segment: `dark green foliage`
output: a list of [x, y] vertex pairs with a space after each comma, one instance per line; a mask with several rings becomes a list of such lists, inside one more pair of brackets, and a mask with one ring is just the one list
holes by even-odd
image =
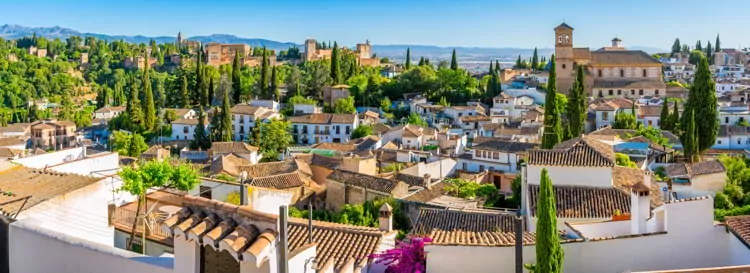
[[334, 42], [333, 51], [332, 49], [331, 58], [331, 67], [330, 71], [331, 75], [331, 79], [333, 80], [333, 84], [339, 84], [343, 83], [343, 80], [341, 72], [340, 64], [341, 58], [340, 54], [340, 50], [337, 44], [337, 42]]
[[187, 77], [183, 75], [180, 88], [181, 92], [180, 93], [181, 97], [179, 101], [179, 107], [182, 108], [186, 108], [189, 106], [190, 98], [189, 99], [188, 84]]
[[531, 64], [531, 68], [535, 70], [539, 69], [539, 59], [537, 49], [535, 46], [533, 53]]
[[[269, 99], [271, 95], [268, 92], [270, 77], [269, 65], [268, 56], [265, 54], [263, 54], [261, 63], [260, 74], [260, 79], [258, 88], [259, 92], [260, 98], [265, 99]], [[263, 50], [265, 51], [266, 49], [264, 46]]]
[[703, 51], [703, 46], [702, 48], [701, 42], [699, 39], [696, 43], [695, 50], [702, 51]]
[[568, 128], [568, 139], [579, 136], [584, 131], [588, 108], [587, 105], [587, 97], [584, 88], [584, 78], [585, 74], [582, 66], [578, 66], [576, 77], [576, 79], [570, 92], [567, 106]]
[[553, 54], [551, 61], [551, 67], [548, 84], [548, 88], [545, 99], [545, 110], [544, 131], [541, 148], [546, 149], [551, 149], [562, 140], [562, 129], [561, 125], [560, 114], [558, 111], [556, 103], [557, 98], [556, 83], [555, 59]]
[[206, 116], [202, 109], [204, 107], [199, 107], [198, 118], [198, 124], [195, 130], [193, 139], [190, 143], [190, 149], [201, 149], [206, 150], [211, 147], [212, 143], [206, 130], [205, 121]]
[[[239, 54], [235, 54], [235, 56], [232, 67], [232, 87], [233, 91], [232, 98], [234, 104], [239, 104], [241, 100], [242, 82], [242, 78], [240, 77], [241, 71], [242, 66], [240, 62], [240, 58]], [[207, 94], [206, 106], [210, 104], [211, 97]], [[209, 90], [212, 88], [209, 85]], [[209, 91], [209, 93], [213, 93]]]
[[[690, 89], [688, 100], [685, 104], [685, 113], [693, 113], [695, 121], [694, 125], [697, 132], [697, 153], [701, 153], [713, 146], [716, 140], [719, 125], [716, 117], [718, 116], [717, 101], [715, 90], [715, 83], [712, 78], [707, 58], [701, 58], [697, 68], [693, 84]], [[682, 132], [688, 132], [689, 120], [694, 118], [684, 114], [680, 123]], [[683, 137], [691, 134], [683, 133]]]
[[679, 38], [677, 38], [674, 42], [672, 46], [672, 53], [679, 53], [681, 50], [682, 49]]
[[659, 125], [660, 129], [669, 131], [673, 130], [671, 122], [671, 116], [669, 110], [669, 105], [668, 101], [665, 100], [663, 104], [662, 105], [660, 116], [660, 123]]
[[351, 135], [351, 139], [355, 139], [371, 135], [373, 135], [373, 131], [371, 126], [367, 125], [359, 125], [358, 127], [353, 130]]
[[717, 34], [714, 46], [715, 47], [714, 50], [715, 52], [719, 52], [721, 51], [721, 47], [720, 42], [719, 34]]
[[699, 139], [697, 139], [698, 135], [696, 123], [695, 118], [695, 113], [692, 109], [683, 116], [687, 118], [683, 120], [686, 126], [685, 126], [682, 132], [682, 136], [683, 152], [686, 157], [688, 161], [692, 162], [696, 160], [697, 156], [700, 152], [699, 147]]
[[[329, 210], [317, 209], [313, 211], [313, 219], [316, 220], [326, 221], [359, 226], [379, 227], [379, 211], [383, 204], [387, 203], [392, 207], [393, 211], [394, 229], [407, 233], [410, 228], [408, 217], [403, 208], [403, 206], [398, 200], [391, 198], [382, 198], [355, 205], [345, 205], [340, 208], [339, 212], [334, 212]], [[298, 218], [308, 218], [308, 211], [304, 210], [299, 210], [295, 208], [290, 208], [289, 213], [291, 217]]]
[[[272, 93], [275, 100], [280, 102], [281, 98], [280, 91], [278, 87], [278, 82], [277, 67], [275, 66], [272, 68], [269, 88], [271, 93]], [[236, 90], [235, 93], [237, 93]]]
[[407, 48], [406, 58], [405, 65], [405, 69], [407, 69], [407, 70], [411, 68], [411, 61], [410, 52], [410, 48]]
[[546, 169], [542, 169], [540, 185], [540, 189], [537, 212], [538, 217], [536, 235], [536, 257], [535, 272], [554, 273], [559, 273], [563, 271], [564, 252], [560, 244], [560, 240], [557, 228], [556, 209], [556, 203], [555, 196], [551, 180]]
[[458, 65], [456, 51], [457, 50], [453, 49], [452, 54], [450, 66], [450, 69], [454, 70], [458, 70], [459, 66]]
[[154, 129], [156, 125], [156, 111], [154, 101], [154, 96], [153, 91], [151, 87], [151, 81], [149, 77], [149, 71], [148, 66], [146, 66], [143, 73], [143, 80], [142, 80], [144, 96], [143, 106], [144, 116], [143, 125], [145, 130], [149, 131]]
[[615, 129], [625, 129], [634, 130], [639, 128], [639, 124], [636, 119], [634, 115], [624, 111], [619, 111], [615, 116], [614, 123], [613, 121], [612, 128]]
[[218, 137], [217, 135], [216, 141], [226, 142], [228, 141], [232, 141], [233, 133], [232, 135], [231, 108], [231, 103], [229, 97], [229, 92], [224, 92], [220, 120], [222, 132]]

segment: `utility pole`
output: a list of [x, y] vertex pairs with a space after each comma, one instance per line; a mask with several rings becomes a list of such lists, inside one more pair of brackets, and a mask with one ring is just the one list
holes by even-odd
[[288, 256], [288, 233], [287, 226], [288, 212], [288, 208], [285, 204], [279, 207], [279, 224], [278, 228], [280, 237], [278, 250], [279, 252], [279, 259], [278, 264], [279, 273], [289, 273], [288, 262], [287, 258]]
[[516, 212], [515, 223], [515, 263], [516, 273], [523, 273], [523, 232], [523, 220], [520, 208], [520, 206]]

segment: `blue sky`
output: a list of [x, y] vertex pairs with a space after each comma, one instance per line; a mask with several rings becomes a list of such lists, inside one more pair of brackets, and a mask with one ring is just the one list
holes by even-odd
[[77, 1], [49, 0], [20, 1], [16, 0], [0, 0], [4, 11], [0, 23], [19, 24], [29, 26], [59, 26], [92, 33], [158, 36], [175, 36], [179, 30], [186, 36], [219, 33], [300, 43], [309, 37], [325, 40], [335, 40], [349, 46], [369, 38], [375, 44], [414, 44], [448, 46], [507, 47], [551, 47], [553, 42], [552, 28], [564, 20], [575, 28], [575, 45], [597, 47], [606, 45], [615, 36], [621, 37], [625, 46], [650, 46], [668, 49], [676, 37], [692, 46], [700, 38], [704, 46], [707, 40], [713, 41], [719, 32], [723, 47], [750, 47], [750, 37], [745, 29], [750, 21], [745, 13], [750, 12], [750, 0], [728, 0], [719, 2], [688, 0], [675, 1], [669, 0], [583, 1], [569, 0], [383, 0], [378, 1], [304, 0], [259, 1], [183, 0], [81, 0]]

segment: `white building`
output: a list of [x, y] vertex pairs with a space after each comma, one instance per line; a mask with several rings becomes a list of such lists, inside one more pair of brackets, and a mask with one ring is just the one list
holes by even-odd
[[[195, 130], [199, 123], [199, 119], [178, 119], [171, 123], [172, 130], [171, 139], [174, 140], [190, 140], [194, 139]], [[209, 128], [210, 124], [208, 122], [204, 122], [205, 130], [206, 134], [210, 133]]]
[[280, 112], [280, 105], [277, 101], [273, 100], [253, 100], [248, 104], [251, 106], [264, 107], [276, 112]]
[[430, 127], [423, 127], [411, 124], [406, 124], [400, 126], [394, 127], [382, 135], [381, 141], [384, 143], [393, 142], [405, 149], [419, 149], [427, 145], [438, 145], [437, 136], [437, 130]]
[[457, 157], [458, 168], [465, 171], [472, 172], [482, 172], [487, 171], [495, 173], [515, 173], [518, 169], [518, 162], [527, 155], [529, 150], [537, 148], [539, 144], [518, 142], [497, 138], [479, 137], [475, 138], [469, 151]]
[[243, 141], [247, 139], [252, 132], [252, 129], [258, 126], [258, 122], [267, 122], [271, 119], [276, 118], [281, 118], [281, 116], [278, 112], [266, 107], [247, 105], [242, 105], [238, 104], [231, 108], [232, 118], [232, 130], [234, 135], [233, 138], [236, 141]]
[[726, 184], [726, 169], [720, 161], [716, 160], [704, 161], [694, 163], [679, 163], [666, 166], [665, 170], [667, 175], [671, 181], [671, 190], [667, 184], [661, 186], [662, 188], [667, 187], [669, 191], [675, 194], [679, 198], [692, 198], [704, 196], [715, 196], [716, 192], [722, 191]]
[[213, 142], [210, 151], [213, 160], [220, 156], [232, 154], [239, 157], [243, 158], [252, 164], [256, 164], [260, 161], [261, 157], [258, 147], [252, 146], [244, 142]]
[[303, 115], [314, 114], [318, 114], [322, 113], [322, 108], [314, 104], [299, 104], [299, 103], [294, 105], [293, 112], [294, 115]]
[[452, 120], [452, 124], [454, 125], [461, 126], [461, 117], [469, 116], [486, 115], [484, 107], [479, 106], [450, 106], [444, 108], [444, 115], [448, 118]]
[[493, 99], [493, 105], [490, 111], [490, 116], [508, 116], [512, 120], [516, 120], [522, 118], [527, 111], [534, 108], [535, 103], [533, 98], [527, 95], [523, 95], [516, 97], [511, 96], [505, 93], [502, 93], [494, 98]]
[[[616, 114], [622, 111], [628, 113], [632, 114], [633, 101], [623, 98], [620, 97], [616, 98], [605, 98], [596, 100], [590, 104], [589, 108], [595, 115], [594, 125], [596, 130], [612, 124], [614, 121]], [[637, 105], [636, 110], [637, 112]]]
[[175, 113], [176, 118], [179, 119], [196, 119], [197, 117], [197, 113], [195, 110], [186, 108], [164, 108], [161, 110], [161, 114], [163, 117], [166, 112], [171, 112]]
[[103, 107], [98, 109], [94, 111], [94, 119], [103, 119], [108, 120], [118, 116], [122, 113], [126, 111], [126, 107], [124, 106], [114, 106], [110, 107]]
[[349, 141], [351, 133], [357, 126], [359, 117], [355, 114], [310, 114], [308, 115], [294, 116], [287, 119], [291, 122], [293, 135], [295, 142], [302, 144], [313, 144], [323, 142], [345, 143]]
[[723, 125], [723, 124], [719, 126], [719, 131], [716, 140], [715, 144], [710, 148], [715, 149], [722, 149], [735, 150], [750, 149], [750, 127], [741, 126], [733, 125]]

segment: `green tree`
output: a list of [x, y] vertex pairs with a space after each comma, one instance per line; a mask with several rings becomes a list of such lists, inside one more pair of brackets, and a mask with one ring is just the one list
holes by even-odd
[[452, 54], [450, 66], [450, 69], [454, 70], [458, 70], [459, 67], [458, 64], [456, 51], [457, 50], [453, 49]]
[[126, 112], [129, 119], [127, 127], [132, 131], [136, 131], [140, 130], [143, 126], [143, 112], [142, 112], [138, 89], [134, 80], [131, 85], [130, 96], [127, 102], [126, 108]]
[[562, 130], [560, 116], [556, 102], [557, 98], [556, 83], [555, 59], [553, 54], [551, 61], [551, 68], [549, 76], [548, 87], [545, 99], [545, 109], [544, 132], [542, 140], [542, 148], [547, 149], [551, 149], [562, 140]]
[[225, 142], [232, 141], [233, 131], [232, 133], [231, 111], [229, 93], [225, 91], [223, 95], [222, 109], [220, 118], [221, 128], [222, 132], [216, 140], [220, 142]]
[[533, 53], [531, 64], [531, 68], [534, 70], [540, 69], [539, 68], [539, 61], [537, 49], [535, 46]]
[[109, 105], [109, 93], [106, 87], [101, 85], [98, 89], [97, 98], [96, 97], [97, 103], [97, 109], [105, 107]]
[[203, 85], [203, 79], [204, 81], [203, 73], [204, 71], [202, 63], [203, 63], [202, 56], [202, 51], [199, 51], [197, 55], [195, 78], [196, 82], [193, 97], [195, 100], [195, 105], [202, 105], [205, 99], [203, 92], [201, 88]]
[[136, 133], [128, 133], [120, 131], [115, 131], [113, 134], [112, 148], [119, 154], [123, 156], [137, 157], [141, 155], [141, 153], [148, 149], [148, 145], [146, 143], [144, 138], [140, 135]]
[[339, 99], [335, 102], [333, 108], [333, 112], [337, 114], [352, 114], [356, 113], [356, 109], [354, 105], [354, 98], [351, 96], [348, 97]]
[[[135, 216], [136, 221], [133, 221], [132, 230], [136, 230], [137, 225], [144, 221], [141, 213], [148, 208], [142, 208], [145, 202], [148, 189], [174, 189], [182, 191], [188, 191], [193, 189], [199, 184], [198, 173], [187, 164], [182, 164], [175, 166], [168, 162], [164, 161], [150, 161], [143, 164], [136, 164], [122, 168], [117, 174], [122, 178], [123, 184], [117, 191], [126, 192], [138, 197], [138, 205]], [[126, 249], [133, 249], [132, 245], [134, 241], [135, 231], [130, 236], [129, 244]]]
[[193, 139], [190, 143], [190, 149], [201, 149], [206, 150], [211, 147], [212, 143], [207, 132], [206, 131], [206, 127], [205, 123], [206, 117], [203, 111], [203, 107], [198, 107], [198, 123], [195, 130]]
[[718, 33], [717, 35], [714, 46], [714, 51], [716, 52], [720, 52], [721, 50], [721, 48], [719, 35]]
[[181, 97], [179, 101], [180, 103], [178, 107], [182, 108], [186, 108], [188, 107], [190, 102], [188, 88], [188, 83], [187, 78], [184, 74], [182, 77], [180, 92]]
[[450, 105], [444, 96], [443, 96], [438, 103], [438, 105], [440, 105], [446, 107], [450, 106]]
[[410, 124], [418, 125], [424, 127], [428, 126], [427, 122], [422, 119], [422, 117], [415, 113], [413, 113], [409, 115], [407, 119], [407, 123]]
[[281, 102], [281, 98], [280, 91], [278, 87], [278, 81], [277, 68], [275, 65], [272, 69], [271, 74], [270, 84], [269, 86], [270, 90], [269, 92], [273, 94], [275, 100], [279, 102]]
[[690, 63], [696, 65], [699, 63], [700, 59], [705, 57], [705, 53], [701, 51], [695, 50], [694, 50], [690, 52], [690, 55], [688, 61]]
[[144, 98], [143, 106], [144, 112], [144, 118], [143, 123], [144, 129], [149, 131], [154, 129], [156, 125], [156, 110], [154, 102], [154, 96], [153, 91], [151, 87], [151, 81], [149, 77], [149, 69], [147, 64], [144, 69], [142, 82], [143, 86]]
[[660, 129], [670, 131], [672, 130], [671, 119], [670, 113], [669, 110], [669, 105], [668, 101], [665, 100], [662, 105], [660, 116], [660, 120], [659, 125]]
[[568, 138], [578, 137], [584, 131], [588, 108], [587, 105], [587, 97], [584, 90], [585, 74], [582, 66], [578, 66], [577, 70], [576, 79], [570, 92], [567, 107], [567, 115], [569, 123], [569, 130]]
[[541, 174], [540, 188], [537, 212], [537, 216], [536, 251], [536, 263], [534, 266], [534, 272], [542, 273], [559, 273], [563, 271], [564, 251], [561, 246], [557, 227], [556, 210], [556, 203], [554, 191], [551, 180], [546, 169], [542, 169]]
[[293, 139], [290, 133], [291, 127], [290, 123], [287, 121], [276, 119], [271, 119], [269, 122], [260, 124], [259, 137], [253, 139], [252, 144], [258, 147], [264, 161], [270, 161], [277, 160], [279, 154], [285, 150], [289, 146]]
[[616, 165], [635, 169], [638, 168], [635, 162], [632, 161], [628, 155], [621, 153], [615, 153], [616, 159]]
[[614, 122], [612, 124], [612, 128], [617, 129], [627, 129], [634, 130], [638, 128], [638, 123], [635, 116], [634, 115], [624, 111], [619, 111], [615, 116]]
[[351, 139], [355, 139], [371, 135], [373, 135], [373, 130], [371, 126], [367, 125], [360, 125], [352, 131]]
[[696, 131], [698, 127], [695, 120], [695, 113], [692, 108], [682, 117], [688, 117], [683, 121], [686, 126], [682, 132], [682, 136], [683, 152], [689, 162], [693, 162], [697, 157], [700, 152], [699, 143], [699, 132]]
[[669, 124], [672, 130], [673, 131], [674, 131], [680, 128], [679, 125], [680, 120], [680, 116], [678, 107], [678, 103], [679, 102], [675, 101], [672, 114], [670, 115], [670, 119]]
[[[260, 74], [259, 89], [260, 97], [263, 99], [267, 99], [271, 96], [268, 92], [269, 80], [269, 63], [267, 59], [269, 57], [265, 54], [263, 54], [261, 64]], [[263, 51], [265, 52], [266, 48], [264, 46]]]
[[[713, 54], [714, 52], [713, 47], [710, 41], [709, 41], [707, 45], [705, 53], [705, 57], [709, 59], [709, 62], [713, 62], [710, 60], [713, 60]], [[697, 63], [696, 64], [697, 66]]]
[[208, 94], [207, 96], [208, 100], [206, 106], [208, 106], [212, 105], [214, 96], [215, 96], [215, 88], [214, 77], [210, 77], [209, 80], [208, 90]]
[[405, 69], [407, 70], [411, 68], [411, 61], [410, 52], [410, 48], [407, 48], [406, 59], [405, 65]]
[[702, 51], [703, 51], [702, 44], [701, 46], [701, 42], [699, 39], [696, 43], [695, 48], [695, 50]]
[[[715, 90], [715, 83], [712, 78], [707, 58], [701, 58], [696, 71], [693, 83], [690, 89], [688, 100], [684, 105], [685, 113], [690, 113], [695, 116], [683, 115], [681, 122], [680, 121], [682, 132], [691, 132], [688, 128], [689, 119], [696, 119], [694, 125], [697, 132], [697, 153], [699, 154], [710, 148], [715, 143], [718, 132], [718, 121], [716, 117], [718, 116], [717, 101]], [[689, 133], [682, 136], [691, 135]]]
[[682, 49], [679, 38], [677, 38], [674, 42], [672, 46], [672, 53], [679, 53], [681, 50]]
[[330, 67], [331, 79], [333, 80], [333, 84], [339, 84], [343, 82], [340, 65], [341, 58], [340, 54], [340, 50], [337, 44], [337, 42], [334, 42], [334, 46], [331, 55], [331, 69]]
[[[241, 99], [242, 83], [242, 78], [240, 77], [241, 71], [242, 66], [241, 66], [239, 53], [236, 53], [235, 56], [232, 67], [232, 74], [231, 72], [232, 77], [233, 101], [234, 104], [239, 104]], [[210, 98], [207, 98], [206, 103], [206, 107], [210, 102]]]

